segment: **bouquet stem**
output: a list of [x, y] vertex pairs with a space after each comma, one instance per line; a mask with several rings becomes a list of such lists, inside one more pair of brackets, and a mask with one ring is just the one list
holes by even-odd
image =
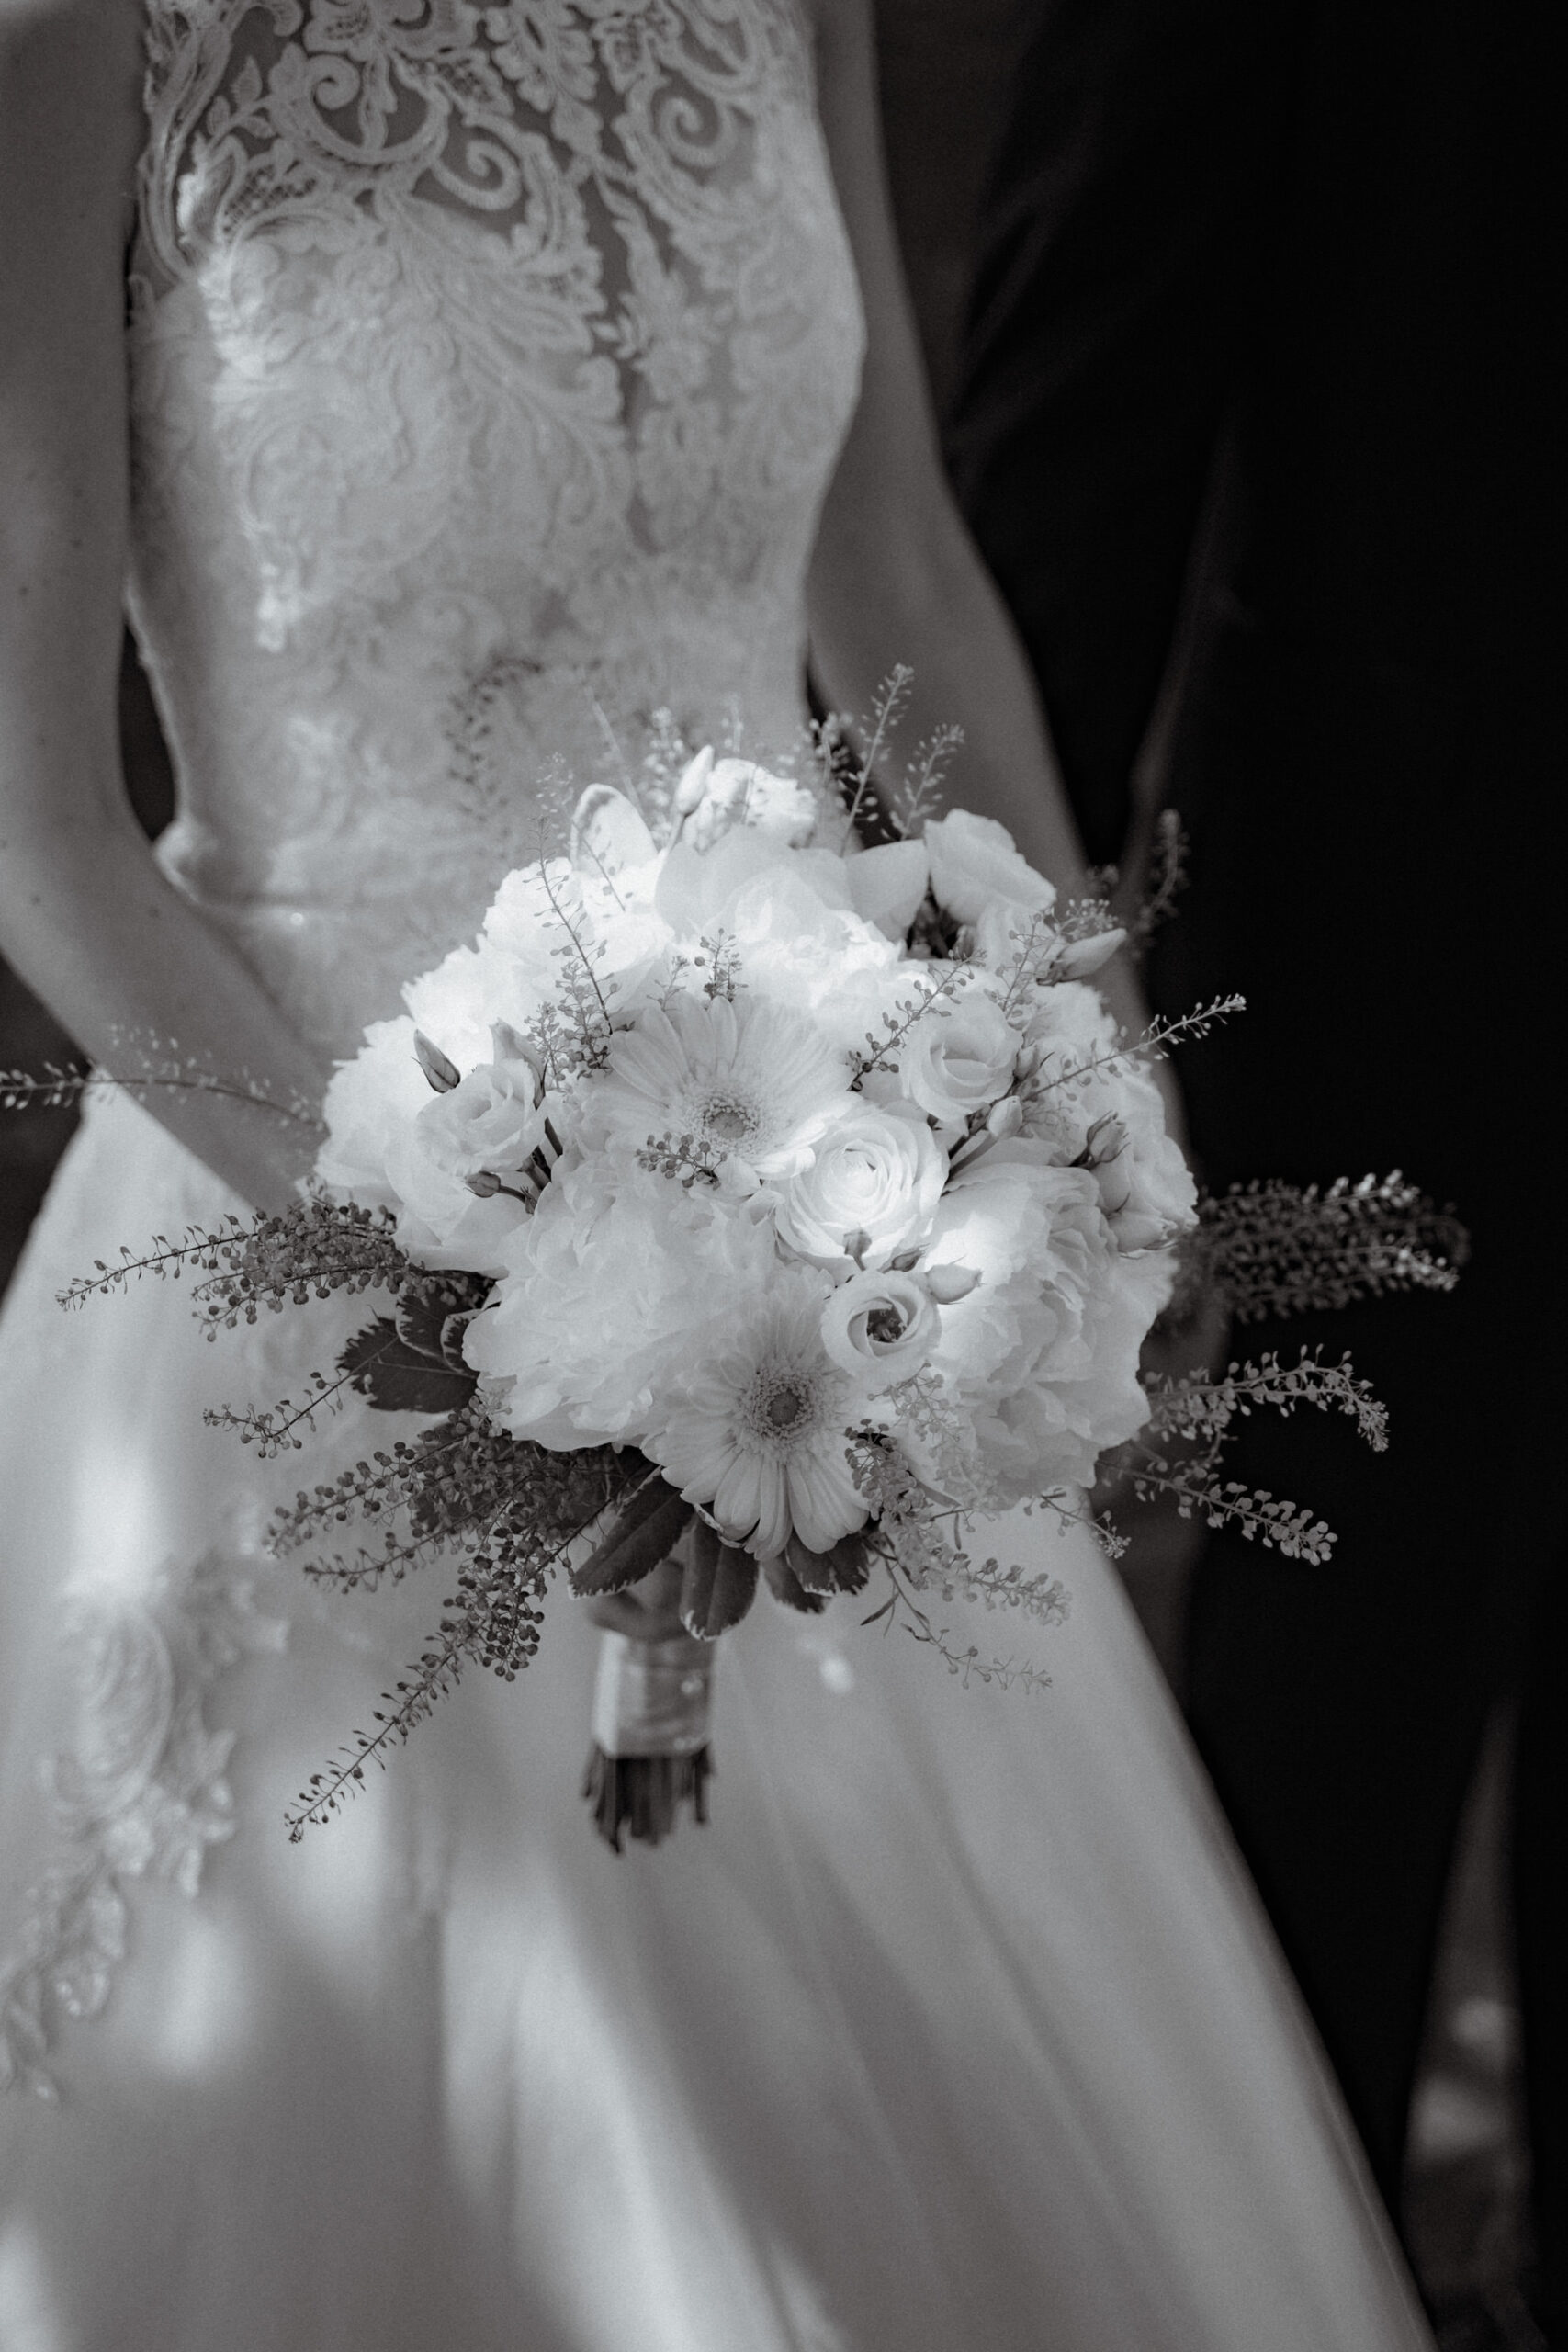
[[682, 1631], [650, 1639], [614, 1629], [602, 1632], [592, 1713], [592, 1743], [582, 1785], [599, 1832], [615, 1851], [621, 1852], [623, 1835], [655, 1845], [674, 1829], [681, 1805], [688, 1804], [697, 1823], [706, 1822], [706, 1783], [712, 1771], [709, 1740], [714, 1644], [698, 1641]]

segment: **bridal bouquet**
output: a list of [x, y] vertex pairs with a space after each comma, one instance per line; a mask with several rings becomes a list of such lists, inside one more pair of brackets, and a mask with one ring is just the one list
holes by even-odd
[[344, 1390], [434, 1420], [299, 1498], [274, 1530], [278, 1549], [316, 1545], [334, 1522], [379, 1521], [380, 1550], [310, 1563], [315, 1577], [370, 1587], [453, 1548], [461, 1561], [437, 1631], [368, 1734], [302, 1792], [290, 1828], [323, 1817], [473, 1663], [512, 1678], [537, 1649], [546, 1590], [560, 1574], [605, 1617], [587, 1792], [605, 1837], [659, 1838], [685, 1801], [703, 1817], [712, 1649], [759, 1593], [807, 1612], [881, 1581], [871, 1617], [898, 1619], [966, 1678], [1045, 1679], [936, 1623], [937, 1606], [962, 1598], [1051, 1622], [1064, 1611], [1061, 1585], [967, 1549], [976, 1519], [1029, 1503], [1074, 1519], [1105, 1454], [1130, 1446], [1133, 1484], [1309, 1559], [1325, 1557], [1329, 1532], [1292, 1505], [1221, 1481], [1218, 1451], [1233, 1417], [1258, 1404], [1337, 1406], [1381, 1444], [1381, 1411], [1346, 1365], [1252, 1363], [1146, 1392], [1139, 1351], [1186, 1267], [1205, 1263], [1240, 1312], [1452, 1277], [1453, 1236], [1398, 1179], [1315, 1196], [1270, 1188], [1201, 1207], [1146, 1064], [1151, 1052], [1235, 1008], [1219, 1003], [1126, 1046], [1091, 978], [1123, 939], [1098, 901], [1065, 909], [998, 823], [959, 809], [862, 848], [836, 795], [708, 749], [642, 793], [597, 785], [578, 801], [568, 848], [507, 875], [477, 937], [405, 989], [406, 1014], [374, 1025], [328, 1090], [315, 1191], [287, 1215], [168, 1245], [82, 1285], [194, 1260], [212, 1329], [336, 1290], [389, 1289], [394, 1299], [301, 1398], [224, 1419], [267, 1453], [299, 1446], [316, 1414]]

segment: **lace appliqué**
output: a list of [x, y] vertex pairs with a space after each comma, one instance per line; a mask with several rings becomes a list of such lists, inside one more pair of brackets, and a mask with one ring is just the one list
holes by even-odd
[[168, 1574], [151, 1596], [82, 1591], [71, 1600], [62, 1630], [78, 1681], [78, 1716], [73, 1744], [50, 1760], [42, 1775], [55, 1811], [61, 1854], [26, 1900], [19, 1948], [0, 1969], [0, 2085], [55, 2102], [60, 2091], [46, 2064], [55, 2028], [62, 2018], [91, 2018], [103, 2010], [128, 1945], [127, 1883], [151, 1876], [196, 1896], [208, 1848], [234, 1835], [232, 1798], [225, 1774], [235, 1735], [208, 1727], [203, 1704], [216, 1679], [247, 1655], [282, 1651], [288, 1624], [256, 1610], [253, 1582], [221, 1555], [209, 1555], [179, 1580]]

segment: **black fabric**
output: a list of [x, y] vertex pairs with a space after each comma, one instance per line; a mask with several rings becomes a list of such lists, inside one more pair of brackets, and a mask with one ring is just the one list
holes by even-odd
[[1437, 1920], [1457, 1817], [1484, 1725], [1500, 1700], [1524, 1699], [1515, 1869], [1546, 2299], [1562, 2298], [1564, 1863], [1562, 1449], [1561, 805], [1564, 763], [1560, 199], [1556, 13], [1518, 0], [1347, 0], [1341, 6], [1056, 0], [1042, 8], [993, 201], [952, 447], [956, 482], [1029, 644], [1091, 855], [1114, 856], [1132, 767], [1197, 543], [1190, 645], [1165, 792], [1190, 829], [1192, 885], [1151, 967], [1165, 1009], [1240, 989], [1249, 1013], [1181, 1058], [1196, 1148], [1213, 1182], [1268, 1173], [1305, 1181], [1400, 1166], [1466, 1216], [1475, 1253], [1460, 1296], [1386, 1303], [1324, 1325], [1247, 1333], [1247, 1346], [1350, 1348], [1393, 1408], [1392, 1450], [1373, 1458], [1344, 1422], [1251, 1423], [1235, 1473], [1314, 1506], [1340, 1532], [1335, 1567], [1308, 1571], [1221, 1537], [1197, 1576], [1190, 1650], [1193, 1727], [1341, 2075], [1384, 2191], [1393, 2202]]

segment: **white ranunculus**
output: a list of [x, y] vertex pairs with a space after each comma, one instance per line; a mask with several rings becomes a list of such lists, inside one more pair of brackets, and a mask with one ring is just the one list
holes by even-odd
[[922, 1113], [903, 1102], [879, 1107], [851, 1094], [817, 1144], [811, 1162], [784, 1182], [775, 1214], [776, 1230], [788, 1247], [816, 1264], [837, 1268], [852, 1254], [863, 1266], [878, 1267], [924, 1238], [946, 1180], [947, 1162]]
[[923, 835], [930, 860], [931, 890], [938, 902], [957, 922], [976, 923], [988, 904], [1000, 899], [1023, 909], [1049, 909], [1055, 899], [1055, 887], [1032, 869], [1017, 849], [1008, 830], [997, 820], [958, 809], [941, 819], [928, 820]]
[[942, 998], [912, 1024], [898, 1048], [900, 1081], [908, 1097], [944, 1125], [961, 1125], [1007, 1093], [1012, 1085], [1014, 1066], [1022, 1040], [994, 999], [981, 987], [971, 987], [953, 998]]
[[926, 1360], [941, 1331], [941, 1315], [925, 1284], [911, 1274], [887, 1271], [859, 1272], [834, 1290], [823, 1306], [820, 1328], [823, 1344], [830, 1360], [874, 1394], [914, 1374]]

